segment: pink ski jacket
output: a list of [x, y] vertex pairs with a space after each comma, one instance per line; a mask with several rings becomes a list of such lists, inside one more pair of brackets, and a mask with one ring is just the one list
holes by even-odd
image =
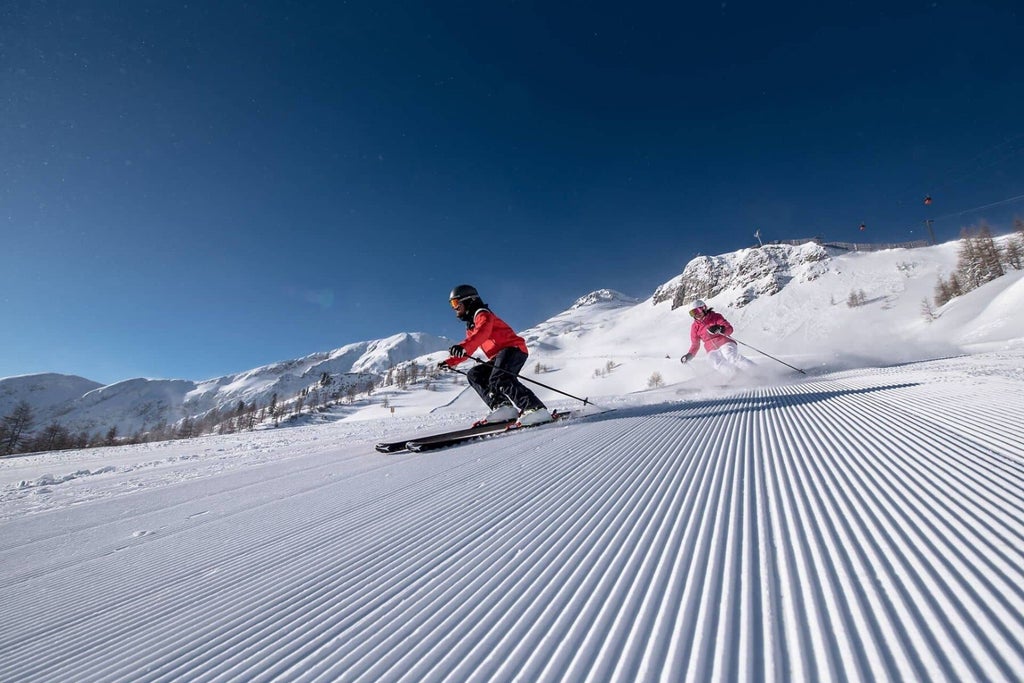
[[[732, 342], [727, 336], [733, 334], [733, 326], [721, 315], [711, 309], [701, 320], [694, 319], [691, 328], [691, 346], [688, 353], [693, 356], [698, 350], [702, 339], [706, 351], [710, 352]], [[720, 325], [725, 329], [723, 334], [712, 334], [707, 329], [714, 325]]]

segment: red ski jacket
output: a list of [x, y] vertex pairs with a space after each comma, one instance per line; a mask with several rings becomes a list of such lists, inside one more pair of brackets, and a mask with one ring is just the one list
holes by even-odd
[[[488, 309], [483, 308], [474, 313], [474, 327], [467, 330], [466, 338], [461, 344], [465, 350], [467, 356], [472, 355], [477, 349], [481, 350], [489, 360], [504, 348], [515, 347], [528, 355], [528, 350], [524, 339], [516, 334], [510, 326]], [[445, 361], [449, 367], [453, 367], [466, 360], [465, 358], [450, 357]]]
[[[691, 338], [691, 346], [688, 353], [692, 356], [698, 351], [701, 341], [703, 339], [705, 350], [709, 352], [715, 350], [729, 343], [734, 343], [727, 337], [733, 333], [733, 327], [722, 315], [712, 310], [701, 319], [693, 321], [690, 334]], [[721, 325], [724, 329], [723, 334], [713, 334], [707, 329], [714, 325]]]

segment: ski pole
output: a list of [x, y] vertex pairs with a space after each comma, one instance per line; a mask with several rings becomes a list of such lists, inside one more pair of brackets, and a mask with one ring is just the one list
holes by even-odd
[[752, 346], [727, 335], [721, 335], [732, 341], [747, 347], [763, 355], [803, 374], [806, 375], [805, 371], [788, 364], [783, 361]]
[[[589, 398], [582, 398], [572, 395], [540, 382], [496, 367], [492, 366], [493, 370], [513, 375], [521, 380], [524, 380], [545, 388], [573, 399], [580, 401], [585, 405], [596, 405], [589, 401]], [[472, 356], [465, 357], [480, 364], [491, 364], [487, 361], [482, 361]]]

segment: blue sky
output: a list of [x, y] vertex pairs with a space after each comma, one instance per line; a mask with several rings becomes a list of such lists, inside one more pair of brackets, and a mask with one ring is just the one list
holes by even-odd
[[560, 312], [591, 290], [606, 287], [644, 298], [696, 256], [750, 247], [756, 228], [766, 240], [815, 236], [844, 241], [900, 241], [924, 238], [923, 219], [932, 218], [943, 242], [981, 220], [1006, 230], [1024, 204], [1024, 69], [1021, 10], [1002, 2], [785, 3], [409, 2], [299, 3], [228, 1], [214, 3], [4, 2], [0, 16], [0, 377], [46, 371], [76, 374], [105, 383], [136, 377], [204, 379], [408, 330], [462, 337], [445, 299], [453, 284], [474, 283], [495, 311], [521, 330]]

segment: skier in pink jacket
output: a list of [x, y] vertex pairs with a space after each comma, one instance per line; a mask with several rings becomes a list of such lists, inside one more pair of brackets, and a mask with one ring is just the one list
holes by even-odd
[[689, 306], [689, 313], [693, 320], [690, 333], [691, 341], [691, 348], [680, 360], [685, 364], [694, 358], [702, 341], [715, 370], [731, 377], [735, 375], [737, 371], [753, 369], [757, 366], [739, 353], [737, 344], [729, 336], [733, 331], [732, 325], [721, 315], [706, 305], [703, 301], [698, 299]]

